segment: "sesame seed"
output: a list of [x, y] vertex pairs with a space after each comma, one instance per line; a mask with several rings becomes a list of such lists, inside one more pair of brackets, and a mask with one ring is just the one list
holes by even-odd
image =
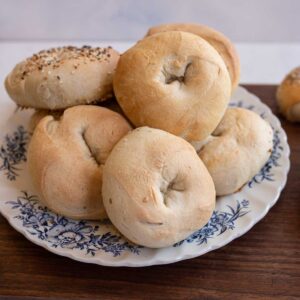
[[[82, 48], [78, 47], [70, 46], [53, 48], [46, 50], [42, 50], [32, 56], [26, 60], [25, 67], [25, 71], [20, 72], [20, 77], [22, 80], [31, 72], [38, 70], [42, 72], [44, 71], [44, 68], [56, 69], [63, 65], [65, 61], [86, 58], [87, 60], [83, 62], [86, 64], [88, 60], [93, 62], [96, 61], [106, 61], [112, 55], [107, 52], [112, 48], [110, 46], [107, 48], [103, 48], [97, 47], [93, 48], [85, 44]], [[78, 68], [79, 64], [74, 64], [74, 69]], [[48, 70], [48, 74], [50, 74], [50, 70]]]

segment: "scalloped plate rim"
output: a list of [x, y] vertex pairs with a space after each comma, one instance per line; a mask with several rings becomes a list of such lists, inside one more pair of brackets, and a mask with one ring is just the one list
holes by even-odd
[[143, 267], [173, 263], [180, 261], [197, 257], [205, 254], [209, 252], [220, 248], [226, 245], [248, 232], [256, 224], [265, 217], [271, 208], [275, 205], [279, 198], [281, 192], [285, 186], [287, 181], [287, 176], [290, 169], [290, 162], [289, 158], [290, 154], [290, 150], [287, 139], [287, 135], [282, 127], [279, 119], [274, 115], [269, 107], [265, 104], [255, 95], [246, 90], [245, 88], [240, 86], [237, 90], [241, 93], [243, 93], [247, 96], [250, 97], [263, 108], [279, 129], [286, 147], [284, 152], [282, 154], [287, 163], [284, 168], [281, 168], [281, 178], [280, 185], [277, 186], [276, 190], [276, 194], [272, 200], [264, 208], [259, 217], [256, 217], [255, 220], [251, 219], [251, 222], [240, 230], [234, 232], [227, 238], [216, 244], [207, 244], [207, 248], [199, 254], [191, 253], [185, 253], [182, 251], [175, 257], [169, 257], [166, 259], [159, 259], [156, 254], [150, 259], [141, 263], [142, 262], [134, 262], [134, 260], [126, 261], [126, 258], [121, 260], [107, 260], [102, 257], [93, 257], [78, 255], [74, 255], [71, 249], [64, 249], [51, 247], [48, 243], [36, 238], [27, 231], [26, 228], [21, 225], [13, 219], [13, 216], [7, 214], [0, 204], [0, 212], [12, 227], [30, 241], [46, 250], [58, 255], [81, 262], [113, 267]]

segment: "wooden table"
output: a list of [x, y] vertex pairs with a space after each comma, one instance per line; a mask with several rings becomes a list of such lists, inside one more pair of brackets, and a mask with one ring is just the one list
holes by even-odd
[[[278, 202], [271, 210], [265, 218], [246, 234], [224, 247], [197, 258], [168, 265], [143, 268], [112, 268], [80, 263], [66, 258], [57, 256], [31, 243], [10, 227], [4, 218], [0, 216], [0, 298], [4, 297], [12, 299], [30, 297], [51, 298], [94, 299], [244, 299], [300, 299], [300, 140], [300, 126], [288, 122], [281, 118], [283, 126], [287, 133], [291, 151], [291, 168], [286, 186]], [[257, 86], [246, 86], [249, 90], [257, 95], [272, 108], [273, 112], [277, 114], [274, 96], [276, 86]]]

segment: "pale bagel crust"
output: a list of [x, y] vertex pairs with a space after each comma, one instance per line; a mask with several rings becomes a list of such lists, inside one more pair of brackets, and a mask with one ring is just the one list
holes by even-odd
[[211, 44], [218, 52], [223, 59], [226, 65], [230, 75], [233, 89], [237, 87], [240, 77], [240, 63], [238, 54], [233, 44], [228, 38], [221, 33], [207, 26], [199, 24], [185, 23], [173, 23], [169, 24], [164, 24], [153, 27], [149, 29], [146, 35], [147, 36], [161, 32], [170, 31], [180, 31], [189, 32], [197, 35], [201, 37]]
[[103, 185], [102, 189], [104, 206], [111, 221], [122, 234], [134, 243], [152, 248], [167, 247], [185, 238], [208, 222], [215, 206], [215, 190], [213, 182], [206, 168], [191, 145], [183, 139], [161, 130], [145, 127], [141, 127], [134, 130], [121, 139], [114, 148], [106, 161], [103, 172]]
[[279, 86], [277, 90], [277, 100], [281, 113], [290, 121], [296, 122], [300, 122], [300, 67], [297, 67], [290, 72], [284, 79], [282, 83]]
[[70, 47], [53, 48], [48, 50], [43, 50], [18, 64], [15, 67], [6, 78], [5, 83], [6, 90], [12, 99], [21, 107], [30, 107], [40, 109], [48, 109], [52, 110], [61, 109], [81, 104], [87, 104], [104, 100], [111, 97], [113, 94], [112, 82], [113, 74], [119, 58], [119, 54], [110, 47], [106, 48], [93, 48], [86, 46], [80, 48], [68, 46]]
[[28, 154], [28, 161], [29, 171], [34, 185], [42, 202], [53, 211], [67, 217], [78, 219], [99, 219], [106, 216], [102, 201], [101, 189], [102, 183], [102, 172], [103, 164], [114, 146], [131, 128], [125, 119], [120, 115], [105, 108], [89, 105], [91, 106], [78, 106], [67, 109], [59, 120], [55, 120], [52, 116], [46, 116], [37, 125], [29, 145]]
[[215, 49], [203, 39], [191, 33], [171, 31], [156, 34], [142, 40], [123, 54], [120, 59], [114, 77], [114, 89], [117, 100], [126, 115], [136, 127], [147, 125], [151, 127], [161, 129], [189, 140], [201, 140], [205, 138], [214, 130], [224, 114], [230, 97], [231, 89], [231, 84], [228, 72], [222, 59]]
[[271, 126], [257, 114], [249, 110], [241, 108], [228, 108], [224, 117], [216, 129], [206, 142], [201, 145], [202, 147], [198, 153], [203, 162], [206, 166], [213, 179], [218, 196], [231, 194], [237, 191], [255, 175], [260, 171], [271, 155], [273, 143], [273, 132]]
[[44, 117], [49, 115], [54, 117], [54, 119], [59, 119], [63, 112], [62, 110], [53, 111], [49, 110], [36, 110], [32, 115], [29, 122], [28, 127], [28, 131], [31, 133], [33, 133], [35, 129], [38, 124]]

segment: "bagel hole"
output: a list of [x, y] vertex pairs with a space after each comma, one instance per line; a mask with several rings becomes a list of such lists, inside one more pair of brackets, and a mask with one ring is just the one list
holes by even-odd
[[178, 179], [176, 176], [172, 181], [171, 180], [165, 188], [165, 186], [161, 186], [160, 190], [162, 194], [163, 198], [163, 202], [166, 207], [170, 207], [169, 206], [168, 200], [171, 192], [183, 192], [185, 189], [183, 180], [178, 180]]
[[211, 137], [220, 137], [222, 134], [223, 136], [223, 132], [219, 132], [217, 133], [213, 132], [211, 135]]
[[173, 180], [175, 181], [170, 182], [167, 188], [167, 192], [172, 191], [172, 190], [175, 191], [180, 192], [184, 191], [183, 181], [177, 181]]
[[164, 66], [162, 70], [162, 73], [165, 79], [165, 84], [170, 85], [168, 84], [172, 84], [174, 81], [178, 81], [181, 85], [182, 82], [184, 85], [185, 81], [187, 72], [189, 68], [192, 64], [190, 61], [185, 67], [182, 74], [182, 71], [181, 74], [174, 74], [175, 72], [168, 71], [166, 67]]
[[82, 128], [84, 129], [80, 132], [80, 134], [85, 145], [88, 151], [90, 158], [99, 166], [101, 166], [101, 162], [97, 160], [97, 158], [95, 154], [93, 152], [87, 141], [85, 136], [86, 128]]
[[49, 121], [46, 126], [46, 129], [49, 135], [53, 134], [58, 126], [58, 122], [54, 119], [53, 119]]
[[154, 222], [146, 221], [142, 221], [141, 223], [154, 226], [159, 226], [163, 225], [163, 222]]
[[165, 74], [165, 82], [167, 85], [173, 83], [174, 81], [178, 81], [180, 83], [184, 83], [184, 76], [177, 76], [172, 74], [166, 73]]

